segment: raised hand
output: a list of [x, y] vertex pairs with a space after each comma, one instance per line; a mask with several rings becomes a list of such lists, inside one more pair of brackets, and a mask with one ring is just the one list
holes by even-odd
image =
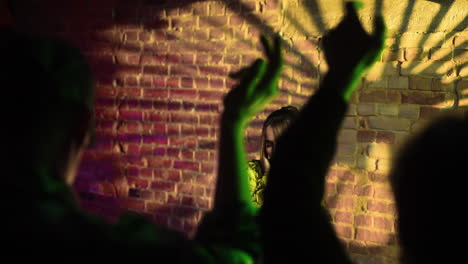
[[250, 118], [263, 109], [265, 105], [269, 103], [278, 93], [278, 82], [280, 77], [283, 63], [281, 38], [278, 36], [275, 37], [272, 45], [266, 37], [262, 36], [261, 40], [264, 47], [268, 62], [266, 62], [262, 59], [258, 59], [251, 65], [242, 70], [238, 73], [231, 76], [236, 77], [241, 76], [241, 80], [239, 84], [230, 91], [226, 96], [224, 100], [224, 117], [234, 121], [238, 121], [245, 124]]
[[386, 32], [385, 25], [381, 16], [374, 18], [374, 31], [372, 35], [368, 34], [363, 28], [359, 20], [357, 13], [357, 8], [361, 8], [362, 4], [358, 2], [348, 2], [346, 5], [346, 12], [345, 16], [338, 26], [325, 35], [323, 39], [323, 47], [330, 72], [340, 75], [343, 80], [351, 85], [341, 86], [345, 89], [337, 92], [343, 95], [345, 100], [348, 100], [356, 85], [359, 81], [360, 77], [378, 60], [383, 49]]

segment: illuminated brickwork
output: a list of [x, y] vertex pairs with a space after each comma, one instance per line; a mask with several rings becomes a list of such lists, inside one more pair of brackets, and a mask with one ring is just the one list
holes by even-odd
[[[246, 133], [246, 145], [250, 158], [257, 158], [262, 122], [268, 113], [284, 105], [291, 104], [300, 107], [317, 88], [328, 68], [319, 44], [325, 30], [337, 24], [342, 16], [341, 1], [257, 0], [231, 1], [123, 1], [119, 0], [89, 1], [37, 1], [17, 0], [19, 6], [33, 6], [34, 12], [20, 11], [18, 16], [24, 19], [16, 23], [28, 29], [52, 33], [69, 40], [84, 52], [93, 68], [96, 80], [96, 146], [86, 153], [76, 185], [83, 207], [112, 220], [124, 210], [136, 211], [161, 224], [192, 234], [203, 212], [211, 208], [215, 179], [219, 116], [222, 111], [222, 99], [233, 83], [226, 75], [250, 63], [260, 54], [258, 36], [278, 31], [284, 37], [287, 63], [281, 83], [281, 94], [265, 111], [253, 120]], [[358, 263], [394, 263], [398, 255], [395, 224], [396, 210], [387, 176], [394, 152], [410, 134], [422, 128], [431, 119], [443, 112], [462, 113], [468, 104], [467, 54], [466, 47], [467, 32], [464, 27], [468, 7], [460, 1], [440, 5], [433, 1], [366, 1], [360, 17], [368, 29], [375, 11], [383, 11], [389, 32], [385, 51], [380, 60], [365, 77], [352, 100], [338, 140], [338, 151], [327, 179], [325, 203], [330, 210], [337, 233]], [[459, 99], [459, 109], [452, 109], [455, 99]]]

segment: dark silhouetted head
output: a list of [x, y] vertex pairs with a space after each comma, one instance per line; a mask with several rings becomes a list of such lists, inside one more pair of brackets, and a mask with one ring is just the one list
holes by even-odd
[[462, 184], [468, 174], [466, 169], [468, 144], [468, 127], [466, 119], [454, 117], [446, 117], [433, 123], [407, 143], [397, 157], [391, 172], [391, 181], [395, 196], [398, 212], [398, 230], [404, 263], [444, 263], [436, 261], [458, 253], [455, 249], [449, 251], [443, 250], [448, 245], [457, 244], [458, 228], [460, 228], [460, 212], [466, 207], [465, 184]]
[[0, 45], [2, 52], [0, 56], [3, 69], [0, 73], [0, 82], [3, 97], [2, 108], [5, 125], [2, 132], [2, 137], [6, 142], [7, 166], [14, 166], [17, 170], [26, 169], [47, 173], [71, 183], [74, 176], [72, 171], [76, 170], [77, 164], [72, 169], [70, 163], [78, 163], [82, 147], [88, 142], [92, 134], [93, 100], [93, 91], [91, 73], [83, 57], [78, 50], [64, 42], [53, 38], [36, 36], [15, 32], [11, 30], [1, 29], [2, 39]]

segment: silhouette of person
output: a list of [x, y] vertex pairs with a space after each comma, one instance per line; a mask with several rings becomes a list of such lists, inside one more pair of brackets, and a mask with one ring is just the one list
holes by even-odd
[[248, 163], [249, 180], [252, 200], [255, 206], [258, 208], [263, 204], [263, 192], [266, 186], [267, 176], [270, 166], [270, 160], [274, 151], [277, 138], [281, 135], [285, 128], [289, 126], [298, 115], [299, 111], [295, 106], [285, 106], [269, 114], [263, 124], [261, 137], [260, 158], [259, 160], [250, 160]]
[[[124, 252], [131, 252], [139, 256], [148, 255], [163, 263], [251, 263], [260, 255], [259, 236], [255, 211], [250, 201], [247, 176], [243, 185], [236, 185], [239, 179], [233, 179], [234, 173], [219, 174], [214, 208], [202, 220], [195, 238], [191, 241], [178, 233], [156, 225], [135, 214], [126, 214], [115, 224], [108, 224], [96, 216], [83, 212], [76, 203], [70, 187], [74, 180], [83, 150], [92, 143], [94, 110], [93, 103], [93, 83], [89, 67], [78, 50], [57, 39], [21, 33], [8, 29], [0, 29], [2, 40], [0, 46], [3, 51], [0, 57], [5, 68], [0, 74], [4, 102], [1, 106], [6, 126], [2, 130], [7, 156], [4, 161], [4, 188], [8, 197], [4, 207], [6, 214], [2, 219], [6, 228], [3, 239], [8, 241], [7, 249], [44, 249], [44, 256], [50, 257], [47, 249], [62, 250], [63, 254], [72, 253], [76, 250], [112, 257]], [[219, 155], [221, 167], [229, 167], [234, 151]], [[229, 131], [235, 119], [227, 107], [223, 132]], [[228, 132], [221, 135], [221, 146], [230, 145], [232, 139]], [[244, 79], [239, 86], [246, 85], [250, 88], [255, 86], [250, 80]]]
[[346, 3], [346, 14], [340, 24], [323, 37], [323, 46], [329, 70], [321, 82], [319, 89], [302, 108], [297, 119], [283, 133], [276, 142], [276, 148], [271, 160], [271, 166], [264, 195], [264, 204], [260, 210], [259, 219], [264, 250], [264, 263], [301, 263], [305, 262], [328, 263], [350, 263], [349, 257], [336, 236], [322, 202], [324, 191], [325, 177], [335, 152], [337, 133], [345, 114], [347, 102], [363, 75], [379, 57], [383, 48], [385, 33], [385, 28], [382, 17], [375, 18], [374, 34], [370, 35], [362, 28], [357, 15], [357, 3]]
[[[456, 222], [457, 217], [453, 215], [466, 205], [465, 186], [458, 181], [468, 174], [463, 168], [466, 158], [468, 123], [465, 117], [449, 116], [436, 120], [421, 132], [409, 140], [396, 157], [390, 175], [390, 179], [395, 198], [398, 214], [397, 227], [400, 246], [402, 263], [454, 263], [464, 258], [464, 251], [456, 247], [459, 242], [459, 237], [463, 234], [451, 228]], [[449, 251], [441, 245], [442, 241], [451, 245]]]

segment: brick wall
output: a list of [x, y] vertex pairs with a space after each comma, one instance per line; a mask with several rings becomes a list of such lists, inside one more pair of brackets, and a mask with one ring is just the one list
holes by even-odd
[[[112, 221], [125, 210], [135, 211], [158, 223], [192, 235], [202, 214], [212, 206], [215, 180], [219, 116], [222, 111], [222, 98], [233, 84], [226, 76], [251, 62], [260, 54], [258, 34], [279, 31], [285, 40], [287, 66], [281, 79], [281, 94], [265, 111], [254, 118], [246, 133], [246, 145], [250, 158], [257, 158], [262, 121], [268, 113], [286, 104], [301, 106], [317, 88], [327, 68], [320, 45], [324, 30], [338, 24], [342, 15], [341, 1], [262, 1], [256, 0], [230, 1], [126, 1], [122, 0], [88, 1], [18, 0], [16, 5], [34, 8], [18, 12], [17, 24], [29, 30], [53, 33], [70, 41], [81, 49], [89, 60], [96, 78], [96, 146], [86, 154], [75, 186], [83, 207]], [[465, 32], [467, 7], [459, 1], [442, 5], [428, 1], [376, 1], [367, 0], [361, 14], [366, 27], [370, 28], [374, 12], [381, 10], [385, 17], [389, 33], [384, 54], [363, 80], [353, 97], [338, 140], [338, 151], [327, 179], [325, 202], [330, 210], [337, 233], [357, 263], [395, 263], [398, 252], [395, 224], [396, 211], [387, 177], [393, 155], [405, 139], [439, 114], [448, 112], [462, 113], [468, 104], [467, 56]], [[458, 97], [459, 108], [452, 107]]]

